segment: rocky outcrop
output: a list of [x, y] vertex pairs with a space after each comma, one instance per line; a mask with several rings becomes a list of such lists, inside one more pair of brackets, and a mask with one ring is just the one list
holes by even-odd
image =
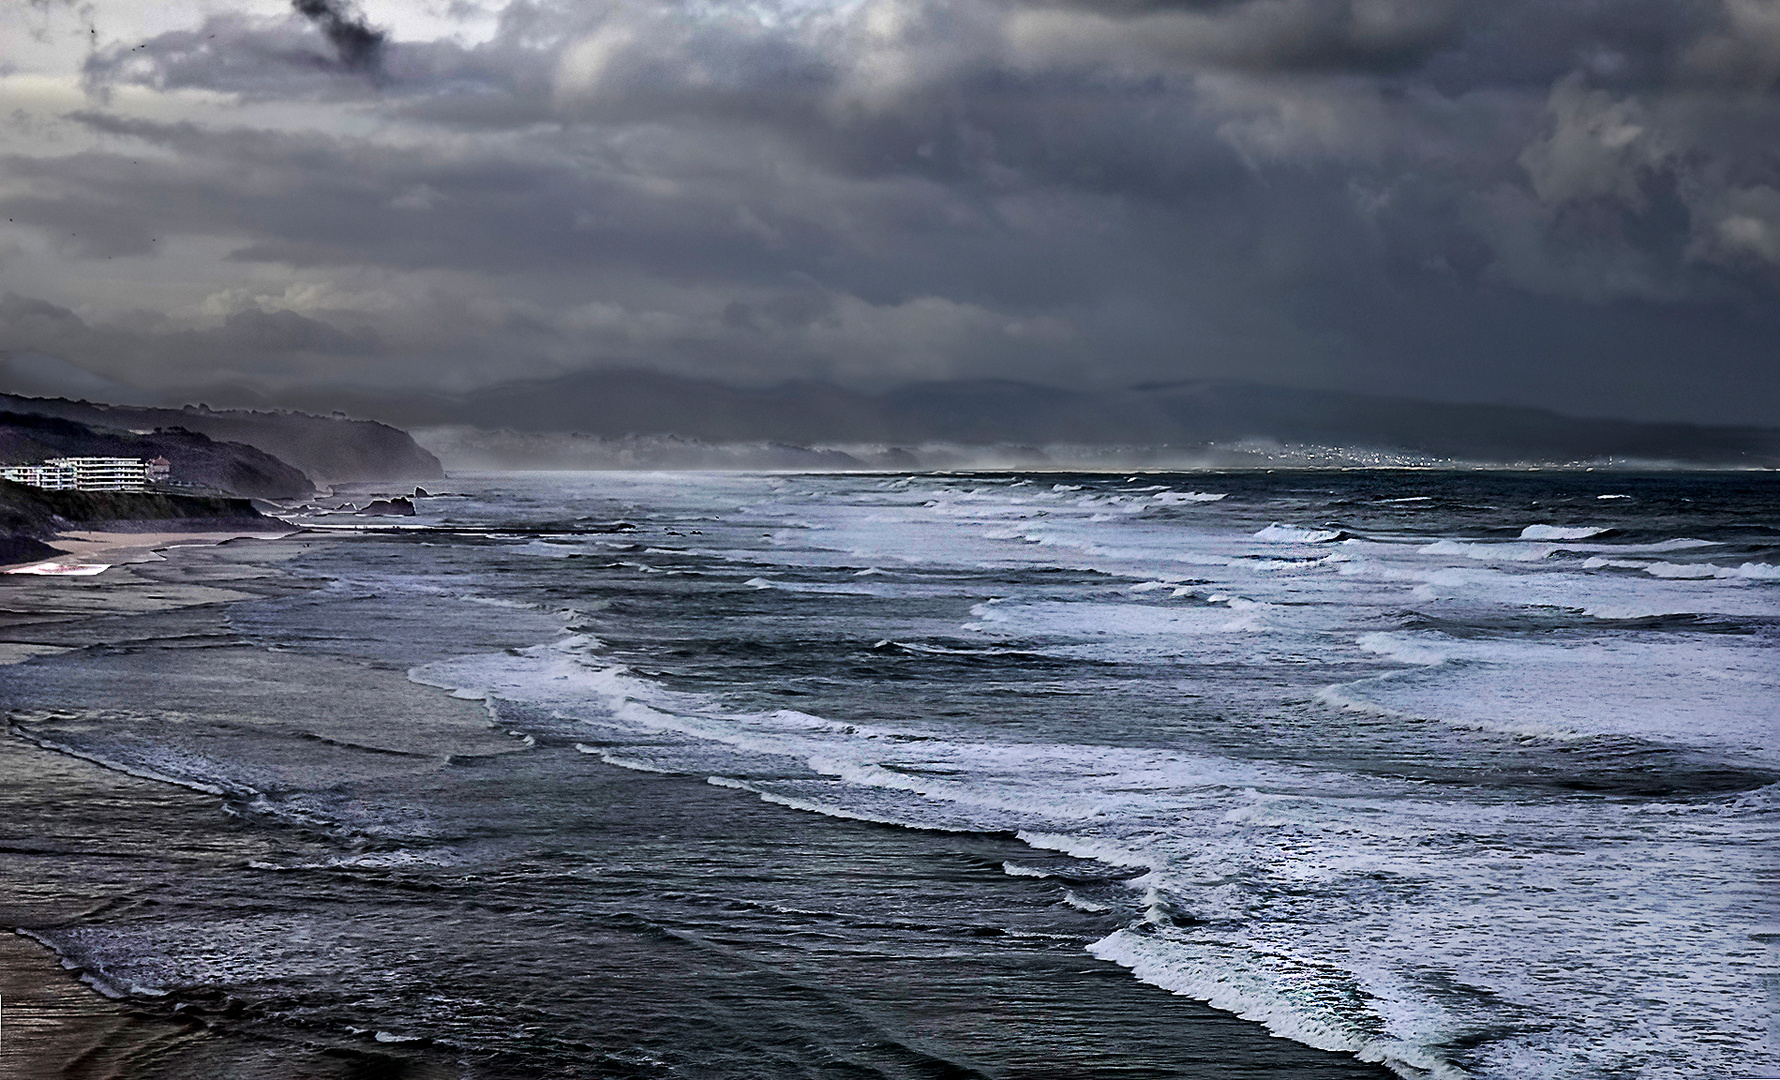
[[65, 554], [63, 551], [34, 538], [0, 533], [0, 565], [32, 562], [49, 559]]
[[361, 515], [384, 516], [411, 516], [415, 514], [415, 507], [409, 498], [399, 496], [388, 499], [374, 500], [356, 512]]

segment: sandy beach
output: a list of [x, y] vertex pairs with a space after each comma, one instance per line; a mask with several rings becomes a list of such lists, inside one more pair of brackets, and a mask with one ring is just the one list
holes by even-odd
[[[152, 1060], [178, 1060], [202, 1035], [202, 1026], [147, 1012], [106, 997], [78, 980], [79, 972], [65, 969], [50, 949], [16, 931], [18, 921], [52, 918], [53, 898], [32, 895], [31, 883], [8, 873], [8, 899], [0, 905], [5, 921], [0, 939], [0, 994], [4, 1001], [4, 1038], [0, 1045], [0, 1076], [9, 1078], [121, 1076], [138, 1072]], [[21, 805], [51, 785], [66, 797], [82, 782], [104, 786], [110, 781], [101, 770], [62, 760], [56, 755], [11, 738], [0, 741], [0, 776], [3, 780], [9, 864], [51, 857], [63, 838], [23, 824], [34, 818], [42, 826], [45, 807]]]
[[[292, 535], [295, 530], [289, 528], [270, 527], [260, 530], [154, 531], [72, 531], [60, 534], [50, 544], [66, 554], [45, 559], [0, 564], [0, 573], [16, 574], [34, 567], [57, 564], [100, 564], [108, 567], [163, 559], [161, 552], [174, 547], [206, 547], [241, 539], [276, 539]], [[269, 521], [268, 526], [278, 526], [277, 522]]]
[[[82, 795], [116, 799], [121, 792], [146, 784], [9, 737], [0, 740], [0, 791], [4, 791], [4, 835], [11, 858], [0, 864], [10, 868], [0, 916], [0, 994], [4, 995], [4, 1040], [0, 1044], [0, 1077], [121, 1076], [133, 1064], [164, 1056], [176, 1057], [194, 1041], [194, 1025], [148, 1014], [103, 996], [61, 965], [52, 950], [20, 933], [21, 926], [73, 915], [34, 889], [29, 863], [58, 855], [66, 836], [55, 810]], [[221, 543], [234, 534], [199, 537], [184, 533], [74, 533], [55, 542], [69, 561], [103, 561], [114, 565], [106, 580], [12, 575], [0, 577], [0, 666], [60, 653], [98, 642], [121, 621], [214, 605], [251, 595], [241, 591], [194, 584], [175, 588], [131, 572], [127, 564], [161, 561], [155, 550], [176, 543]]]
[[[33, 929], [73, 924], [106, 907], [154, 902], [130, 872], [146, 861], [233, 858], [238, 849], [212, 850], [222, 800], [215, 795], [123, 772], [40, 744], [17, 713], [8, 713], [8, 737], [0, 741], [0, 994], [4, 1001], [0, 1077], [209, 1077], [433, 1075], [421, 1051], [369, 1049], [322, 1038], [300, 1048], [229, 1036], [226, 1016], [240, 1004], [222, 1001], [211, 1011], [163, 1006], [152, 997], [119, 1000], [101, 993], [79, 967], [65, 968], [54, 952], [30, 936]], [[205, 647], [236, 641], [227, 624], [227, 604], [300, 591], [304, 587], [277, 568], [313, 540], [244, 539], [241, 533], [76, 533], [56, 542], [74, 559], [112, 564], [92, 577], [0, 576], [0, 686], [7, 666], [75, 651], [167, 650], [162, 659], [200, 658]], [[500, 750], [477, 710], [409, 684], [401, 675], [310, 662], [279, 683], [237, 650], [235, 669], [225, 676], [262, 691], [261, 717], [282, 719], [327, 736], [334, 711], [317, 698], [307, 717], [264, 706], [266, 700], [304, 686], [354, 683], [389, 707], [440, 716], [441, 740], [419, 752], [433, 762], [452, 749]], [[157, 663], [136, 670], [145, 683], [131, 694], [146, 702], [160, 696], [168, 669]], [[67, 870], [78, 864], [89, 869], [79, 888], [68, 888]], [[218, 669], [206, 659], [199, 665], [213, 678]]]

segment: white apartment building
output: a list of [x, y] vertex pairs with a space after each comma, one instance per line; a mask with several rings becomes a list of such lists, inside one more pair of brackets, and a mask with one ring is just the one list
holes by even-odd
[[43, 463], [27, 465], [0, 466], [0, 478], [35, 487], [54, 490], [74, 490], [75, 483], [73, 471], [55, 463]]
[[71, 457], [51, 459], [36, 465], [0, 466], [0, 478], [51, 490], [109, 491], [143, 491], [148, 485], [148, 464], [139, 459], [108, 457]]

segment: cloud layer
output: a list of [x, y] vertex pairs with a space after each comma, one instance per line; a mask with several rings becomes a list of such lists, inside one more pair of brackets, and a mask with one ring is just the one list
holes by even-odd
[[58, 359], [124, 384], [267, 396], [318, 385], [453, 389], [600, 367], [639, 367], [755, 385], [798, 377], [877, 387], [914, 379], [998, 377], [1086, 387], [1205, 376], [1556, 407], [1586, 413], [1763, 423], [1780, 414], [1780, 295], [1780, 7], [1771, 0], [864, 0], [741, 4], [516, 0], [500, 5], [244, 3], [169, 11], [140, 34], [80, 23], [76, 9], [41, 5], [19, 63], [0, 79], [14, 134], [0, 158], [0, 350]]

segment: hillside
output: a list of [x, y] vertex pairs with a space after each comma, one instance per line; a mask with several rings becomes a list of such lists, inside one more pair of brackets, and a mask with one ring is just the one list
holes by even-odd
[[202, 434], [174, 427], [144, 433], [95, 427], [71, 420], [42, 415], [0, 412], [0, 463], [25, 463], [58, 456], [118, 456], [150, 459], [163, 456], [172, 464], [170, 479], [177, 486], [252, 498], [283, 499], [304, 498], [315, 489], [306, 474], [255, 446], [216, 440]]
[[180, 409], [114, 405], [0, 394], [0, 410], [64, 419], [95, 428], [137, 432], [178, 430], [224, 443], [249, 446], [293, 467], [318, 484], [356, 481], [437, 479], [445, 475], [438, 459], [417, 445], [404, 431], [375, 421], [319, 416], [298, 412], [218, 411], [195, 405]]
[[413, 394], [355, 399], [354, 410], [413, 427], [472, 427], [520, 433], [574, 433], [611, 440], [660, 435], [711, 443], [779, 443], [809, 446], [916, 446], [938, 443], [967, 446], [1168, 448], [1176, 451], [1253, 440], [1370, 450], [1483, 462], [1625, 460], [1716, 466], [1780, 466], [1780, 429], [1578, 418], [1533, 408], [1428, 401], [1333, 391], [1293, 389], [1229, 381], [1196, 381], [1095, 390], [1070, 390], [1006, 380], [921, 382], [871, 393], [808, 380], [751, 388], [635, 370], [605, 370], [489, 387], [470, 395]]

